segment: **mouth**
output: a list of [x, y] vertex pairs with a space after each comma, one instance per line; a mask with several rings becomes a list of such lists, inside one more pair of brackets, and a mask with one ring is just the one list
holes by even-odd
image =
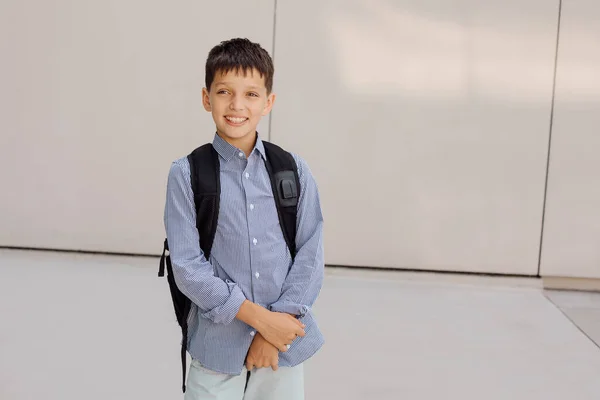
[[234, 126], [240, 126], [244, 124], [248, 119], [249, 118], [243, 117], [239, 117], [225, 116], [225, 119], [228, 124]]

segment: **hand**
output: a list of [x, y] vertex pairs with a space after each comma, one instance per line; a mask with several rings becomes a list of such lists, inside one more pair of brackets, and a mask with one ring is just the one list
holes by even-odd
[[291, 345], [293, 341], [299, 336], [304, 337], [305, 333], [304, 329], [305, 325], [293, 316], [283, 313], [267, 311], [266, 315], [261, 320], [260, 324], [256, 328], [263, 338], [276, 347], [279, 351], [284, 352], [288, 350], [286, 345]]
[[246, 367], [248, 371], [252, 371], [253, 368], [262, 368], [271, 367], [274, 372], [278, 369], [278, 361], [279, 353], [278, 349], [266, 340], [260, 333], [256, 333], [256, 334], [248, 352], [246, 360]]

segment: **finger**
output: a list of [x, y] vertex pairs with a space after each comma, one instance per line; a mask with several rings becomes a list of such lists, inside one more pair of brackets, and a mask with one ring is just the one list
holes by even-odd
[[300, 329], [296, 331], [296, 335], [299, 336], [304, 337], [306, 333], [305, 333], [304, 329]]
[[300, 327], [304, 329], [306, 327], [305, 324], [301, 322], [298, 318], [294, 317], [292, 317], [296, 324]]
[[277, 371], [278, 369], [278, 365], [277, 363], [273, 363], [271, 366], [271, 367], [273, 371]]
[[255, 363], [247, 361], [249, 362], [246, 363], [246, 367], [248, 371], [252, 371], [254, 368], [254, 364]]
[[278, 346], [279, 351], [282, 352], [287, 352], [287, 350], [288, 350], [286, 345], [280, 345], [282, 346]]

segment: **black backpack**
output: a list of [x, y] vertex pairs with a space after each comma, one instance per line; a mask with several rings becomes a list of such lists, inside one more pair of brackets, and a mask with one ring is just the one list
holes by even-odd
[[[196, 223], [200, 238], [200, 246], [207, 260], [209, 259], [212, 246], [216, 231], [219, 212], [220, 190], [220, 163], [218, 154], [210, 142], [196, 149], [187, 157], [190, 165], [191, 181], [197, 218]], [[270, 179], [280, 223], [286, 243], [293, 258], [297, 252], [295, 243], [296, 233], [297, 208], [300, 191], [300, 185], [296, 163], [292, 155], [281, 148], [269, 142], [263, 141], [266, 157], [265, 163]], [[188, 318], [191, 307], [191, 300], [180, 291], [175, 282], [170, 257], [165, 253], [169, 250], [167, 239], [165, 239], [162, 255], [160, 259], [158, 276], [163, 278], [166, 264], [168, 283], [177, 320], [182, 332], [182, 339], [181, 356], [183, 376], [183, 384], [182, 389], [185, 394], [186, 362], [186, 357], [188, 334]]]

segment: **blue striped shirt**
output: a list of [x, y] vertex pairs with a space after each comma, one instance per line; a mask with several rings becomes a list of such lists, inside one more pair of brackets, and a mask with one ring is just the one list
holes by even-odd
[[247, 299], [272, 311], [297, 315], [306, 326], [306, 336], [297, 338], [288, 351], [279, 354], [279, 367], [290, 367], [300, 364], [310, 357], [322, 346], [324, 339], [311, 312], [311, 308], [321, 289], [324, 272], [323, 237], [323, 220], [316, 182], [304, 160], [295, 155], [301, 187], [299, 199], [296, 237], [297, 253], [293, 261], [281, 230], [268, 173], [266, 169], [264, 145], [259, 137], [249, 157], [216, 134], [212, 144], [220, 158], [220, 179], [221, 183], [220, 208], [216, 233], [208, 261], [199, 245], [199, 234], [195, 226], [196, 216], [190, 180], [190, 167], [186, 156], [173, 162], [169, 174], [164, 219], [176, 283], [180, 289], [193, 303], [189, 319], [188, 350], [192, 357], [210, 370], [233, 375], [240, 374], [255, 333], [252, 327], [235, 318], [243, 301]]

